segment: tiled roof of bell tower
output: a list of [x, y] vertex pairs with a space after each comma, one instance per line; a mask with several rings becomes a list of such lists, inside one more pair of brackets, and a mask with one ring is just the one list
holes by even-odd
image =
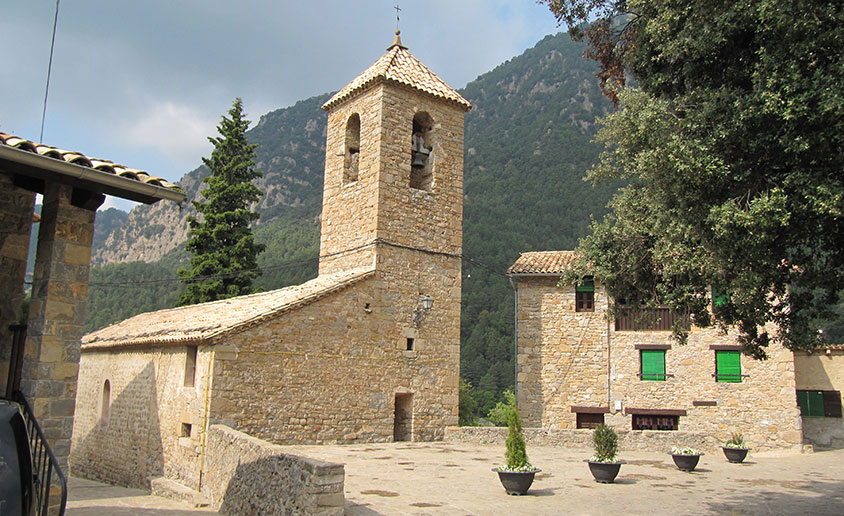
[[471, 108], [471, 104], [410, 53], [406, 46], [402, 45], [399, 32], [397, 29], [393, 43], [379, 59], [342, 89], [323, 105], [323, 109], [327, 110], [374, 84], [382, 81], [398, 83], [455, 103], [467, 111]]

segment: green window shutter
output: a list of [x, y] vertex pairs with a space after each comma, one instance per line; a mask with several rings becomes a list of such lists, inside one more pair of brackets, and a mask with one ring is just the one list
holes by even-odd
[[594, 292], [594, 280], [590, 277], [585, 277], [583, 281], [576, 286], [576, 292]]
[[665, 381], [665, 350], [641, 350], [642, 380], [651, 381]]
[[823, 392], [819, 391], [806, 391], [808, 400], [808, 417], [824, 417], [824, 411]]
[[808, 398], [808, 391], [802, 390], [797, 390], [797, 402], [801, 412], [801, 416], [808, 417], [809, 413]]
[[716, 351], [716, 382], [722, 382], [737, 383], [741, 382], [741, 374], [740, 351]]
[[711, 293], [714, 306], [719, 307], [727, 304], [731, 302], [731, 296], [727, 291], [715, 286], [712, 286]]

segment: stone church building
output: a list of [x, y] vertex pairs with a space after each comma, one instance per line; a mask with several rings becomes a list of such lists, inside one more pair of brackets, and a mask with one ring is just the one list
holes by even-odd
[[526, 426], [554, 430], [592, 428], [600, 424], [612, 425], [645, 447], [646, 441], [669, 436], [648, 431], [687, 433], [678, 442], [696, 437], [703, 447], [712, 448], [729, 439], [731, 432], [741, 432], [754, 449], [799, 448], [806, 443], [824, 447], [844, 447], [844, 422], [841, 411], [841, 392], [844, 387], [844, 346], [831, 346], [813, 355], [794, 353], [774, 343], [767, 350], [769, 360], [759, 361], [743, 355], [734, 335], [723, 335], [716, 329], [691, 326], [687, 345], [678, 345], [669, 329], [676, 316], [664, 307], [653, 311], [621, 312], [611, 321], [606, 316], [611, 301], [604, 288], [587, 277], [580, 285], [567, 287], [558, 285], [561, 274], [576, 255], [571, 251], [524, 252], [507, 272], [517, 281], [517, 402]]
[[471, 105], [412, 55], [397, 37], [386, 53], [322, 106], [328, 114], [319, 276], [303, 284], [269, 292], [142, 314], [83, 337], [71, 458], [74, 474], [135, 486], [146, 486], [150, 477], [163, 476], [197, 490], [200, 486], [208, 427], [219, 422], [257, 438], [280, 444], [441, 440], [447, 426], [457, 425], [461, 280], [464, 115]]

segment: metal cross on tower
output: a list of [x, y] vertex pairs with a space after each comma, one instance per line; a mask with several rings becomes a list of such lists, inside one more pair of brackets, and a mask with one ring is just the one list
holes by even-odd
[[399, 13], [401, 10], [398, 4], [394, 6], [394, 9], [396, 9], [396, 31], [400, 30], [399, 29]]

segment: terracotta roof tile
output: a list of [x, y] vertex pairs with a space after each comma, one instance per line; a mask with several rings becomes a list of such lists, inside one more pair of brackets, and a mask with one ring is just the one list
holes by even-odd
[[257, 323], [308, 303], [349, 286], [374, 274], [373, 269], [357, 269], [331, 275], [320, 276], [303, 284], [277, 290], [193, 305], [144, 313], [86, 335], [82, 338], [82, 349], [87, 350], [139, 345], [163, 345], [202, 341], [248, 327]]
[[59, 160], [78, 165], [141, 182], [181, 192], [184, 192], [179, 186], [159, 177], [152, 176], [143, 171], [129, 168], [106, 160], [92, 158], [77, 152], [65, 150], [24, 139], [17, 136], [0, 132], [0, 144]]
[[517, 275], [546, 275], [561, 274], [564, 270], [573, 260], [576, 256], [575, 251], [542, 251], [540, 252], [530, 252], [522, 253], [513, 265], [508, 270], [508, 274]]
[[395, 43], [388, 48], [388, 52], [382, 56], [373, 64], [325, 103], [322, 107], [326, 110], [379, 81], [390, 81], [408, 86], [428, 94], [454, 102], [467, 111], [472, 107], [470, 103], [417, 59], [403, 46], [397, 34]]

